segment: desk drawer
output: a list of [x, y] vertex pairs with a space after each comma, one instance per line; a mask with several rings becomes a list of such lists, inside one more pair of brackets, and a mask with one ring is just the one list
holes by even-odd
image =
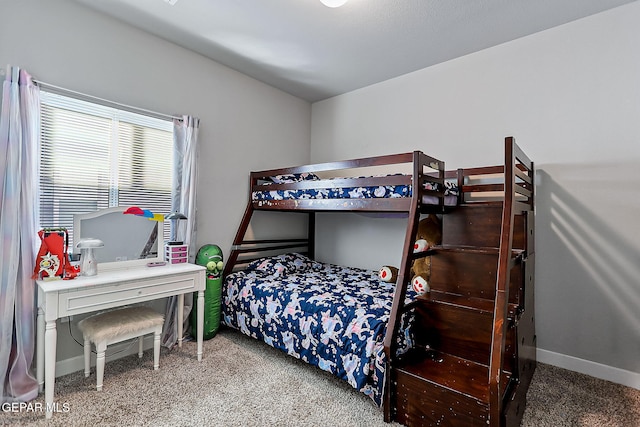
[[173, 276], [149, 279], [126, 281], [83, 289], [79, 289], [59, 294], [59, 317], [67, 316], [117, 307], [166, 297], [196, 290], [197, 275], [189, 275]]

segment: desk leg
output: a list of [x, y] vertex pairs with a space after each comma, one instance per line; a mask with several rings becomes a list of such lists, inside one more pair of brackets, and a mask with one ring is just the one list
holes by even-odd
[[45, 351], [44, 347], [45, 337], [45, 330], [44, 311], [39, 306], [37, 317], [37, 342], [36, 340], [37, 350], [36, 356], [37, 364], [36, 362], [37, 381], [39, 385], [39, 393], [42, 393], [44, 390], [44, 357]]
[[178, 297], [178, 303], [177, 320], [178, 334], [177, 339], [178, 343], [178, 347], [182, 347], [183, 337], [184, 313], [184, 294], [180, 294]]
[[202, 361], [203, 349], [203, 341], [204, 319], [204, 291], [198, 291], [197, 300], [197, 357], [198, 361]]
[[44, 366], [45, 382], [45, 396], [46, 418], [52, 418], [54, 406], [53, 404], [55, 381], [55, 374], [56, 352], [57, 339], [56, 320], [46, 322], [44, 342], [45, 342]]

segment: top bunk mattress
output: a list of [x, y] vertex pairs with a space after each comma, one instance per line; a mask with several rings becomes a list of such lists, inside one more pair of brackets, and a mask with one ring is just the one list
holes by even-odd
[[[311, 188], [256, 190], [252, 191], [251, 198], [254, 203], [258, 203], [282, 200], [298, 200], [313, 199], [317, 200], [332, 199], [375, 199], [398, 198], [409, 198], [413, 196], [412, 186], [403, 184], [394, 185], [352, 186], [343, 183], [351, 179], [361, 179], [369, 177], [346, 177], [332, 178], [323, 180], [312, 173], [273, 176], [270, 182], [266, 182], [261, 185], [285, 184], [306, 181], [323, 181], [327, 187], [319, 188]], [[458, 198], [458, 187], [454, 182], [444, 181], [444, 206], [456, 206]], [[422, 198], [422, 204], [437, 205], [439, 201], [437, 196], [424, 194]], [[424, 186], [425, 191], [442, 191], [438, 184], [427, 182]], [[394, 174], [387, 177], [408, 175]], [[340, 186], [332, 184], [340, 180]]]

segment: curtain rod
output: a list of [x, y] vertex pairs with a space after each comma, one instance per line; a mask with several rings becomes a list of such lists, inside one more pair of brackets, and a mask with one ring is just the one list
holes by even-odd
[[47, 90], [47, 89], [60, 95], [73, 95], [82, 99], [97, 102], [103, 105], [123, 109], [129, 111], [129, 112], [140, 113], [162, 119], [173, 120], [184, 120], [181, 116], [170, 115], [132, 106], [86, 94], [44, 82], [37, 79], [32, 79], [34, 83], [35, 83], [43, 89]]

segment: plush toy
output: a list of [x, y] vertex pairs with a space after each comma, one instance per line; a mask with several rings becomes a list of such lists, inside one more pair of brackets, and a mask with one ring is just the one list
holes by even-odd
[[[220, 325], [221, 300], [222, 286], [222, 274], [224, 266], [222, 251], [219, 246], [212, 244], [206, 244], [199, 249], [196, 255], [195, 263], [206, 267], [206, 284], [204, 298], [204, 322], [203, 339], [209, 339], [215, 336], [219, 329]], [[195, 305], [191, 313], [191, 323], [192, 333], [194, 336], [197, 329], [197, 308]]]
[[[442, 232], [440, 220], [436, 215], [432, 214], [419, 221], [414, 249], [413, 253], [420, 253], [428, 250], [433, 246], [441, 244], [442, 240]], [[430, 278], [430, 257], [422, 257], [413, 261], [410, 272], [412, 288], [418, 293], [422, 294], [430, 290], [428, 282]], [[390, 266], [383, 266], [379, 272], [379, 276], [382, 281], [389, 282], [396, 282], [398, 273], [398, 268]]]

